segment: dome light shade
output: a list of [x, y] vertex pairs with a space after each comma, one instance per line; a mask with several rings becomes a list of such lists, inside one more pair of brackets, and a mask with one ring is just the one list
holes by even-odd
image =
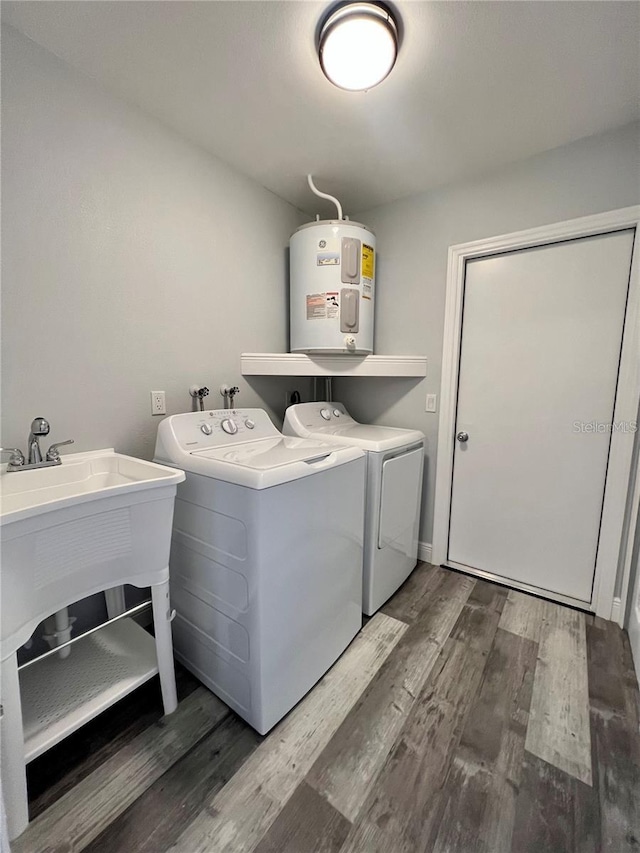
[[376, 3], [355, 2], [340, 7], [328, 16], [321, 28], [319, 42], [319, 53], [321, 66], [328, 79], [338, 87], [351, 91], [362, 91], [372, 88], [386, 78], [395, 63], [398, 47], [398, 34], [396, 24], [389, 11]]

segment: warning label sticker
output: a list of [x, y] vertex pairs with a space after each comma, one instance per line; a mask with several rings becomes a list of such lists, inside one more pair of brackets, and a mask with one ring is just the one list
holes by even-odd
[[327, 319], [332, 319], [337, 317], [339, 313], [339, 292], [326, 292], [326, 313]]
[[373, 284], [371, 278], [363, 278], [362, 285], [363, 285], [362, 298], [365, 299], [372, 299], [373, 295]]
[[332, 319], [338, 317], [339, 313], [339, 291], [322, 293], [310, 294], [306, 296], [306, 312], [307, 320], [322, 319]]
[[374, 249], [370, 246], [364, 243], [362, 245], [362, 261], [361, 266], [363, 278], [373, 279], [374, 275]]
[[326, 293], [317, 293], [315, 294], [306, 295], [306, 314], [307, 320], [322, 319], [326, 318]]

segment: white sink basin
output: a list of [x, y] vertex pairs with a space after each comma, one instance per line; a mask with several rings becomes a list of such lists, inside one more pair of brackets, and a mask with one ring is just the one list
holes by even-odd
[[177, 484], [185, 478], [182, 471], [116, 453], [111, 449], [64, 455], [60, 466], [4, 473], [0, 479], [0, 525], [92, 500], [158, 486]]

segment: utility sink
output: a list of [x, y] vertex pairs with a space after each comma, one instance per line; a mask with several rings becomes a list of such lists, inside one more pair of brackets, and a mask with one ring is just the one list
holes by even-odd
[[[171, 713], [177, 705], [173, 664], [169, 596], [169, 555], [176, 486], [186, 478], [183, 471], [115, 453], [113, 449], [64, 455], [60, 465], [7, 473], [5, 465], [0, 476], [0, 576], [2, 591], [0, 603], [0, 650], [3, 714], [0, 720], [2, 781], [11, 839], [22, 833], [28, 822], [25, 765], [156, 674], [160, 676], [165, 713]], [[125, 613], [94, 631], [77, 637], [64, 656], [43, 656], [18, 670], [17, 653], [42, 620], [87, 596], [128, 584], [151, 589], [155, 639]]]
[[184, 479], [183, 473], [174, 469], [116, 453], [111, 449], [64, 455], [61, 465], [25, 471], [14, 471], [4, 474], [0, 481], [0, 526], [6, 524], [84, 502], [99, 500], [104, 497], [148, 489], [154, 486], [176, 484]]
[[3, 473], [0, 477], [0, 546], [2, 591], [1, 634], [3, 653], [26, 642], [39, 621], [71, 603], [94, 593], [127, 584], [143, 587], [158, 582], [158, 571], [168, 579], [168, 561], [176, 485], [186, 478], [181, 470], [119, 454], [110, 449], [90, 452], [64, 455], [59, 466]]

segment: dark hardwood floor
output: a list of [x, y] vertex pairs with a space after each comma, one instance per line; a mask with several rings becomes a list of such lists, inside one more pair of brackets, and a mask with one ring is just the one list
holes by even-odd
[[12, 846], [14, 853], [164, 853], [243, 853], [587, 853], [640, 851], [640, 699], [626, 634], [610, 622], [451, 571], [421, 563], [406, 583], [365, 628], [323, 680], [267, 737], [260, 737], [180, 667], [178, 677], [180, 704], [177, 712], [163, 720], [158, 686], [145, 686], [29, 765], [31, 825]]

